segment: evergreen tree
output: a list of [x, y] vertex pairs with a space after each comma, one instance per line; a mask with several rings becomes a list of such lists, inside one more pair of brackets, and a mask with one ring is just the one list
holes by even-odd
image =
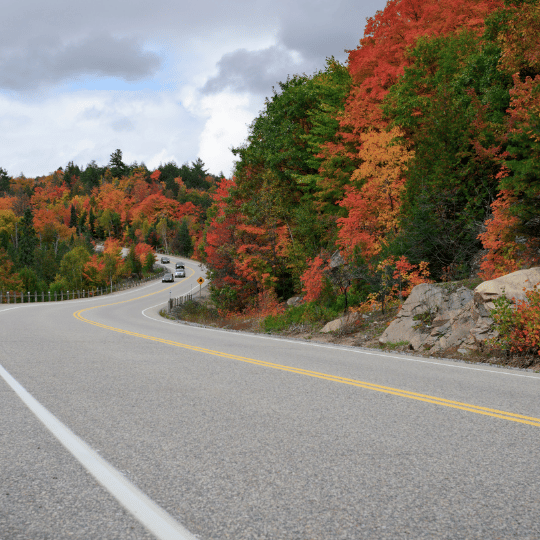
[[83, 183], [88, 191], [89, 192], [95, 187], [99, 186], [100, 180], [103, 174], [103, 169], [96, 164], [95, 160], [92, 160], [87, 166], [85, 170], [80, 174], [80, 178]]
[[81, 175], [81, 171], [79, 167], [72, 162], [74, 161], [70, 161], [66, 167], [64, 171], [64, 180], [67, 185], [73, 185], [76, 181]]
[[86, 232], [86, 222], [87, 214], [85, 210], [84, 209], [78, 219], [78, 222], [79, 232], [82, 233]]
[[38, 241], [33, 223], [33, 214], [31, 208], [27, 207], [24, 213], [24, 215], [20, 223], [20, 236], [18, 246], [18, 255], [19, 265], [22, 267], [32, 267], [34, 260], [34, 251], [37, 245]]
[[69, 227], [77, 227], [78, 223], [78, 218], [77, 211], [74, 205], [71, 205], [70, 212], [70, 216]]
[[193, 245], [189, 230], [187, 221], [184, 217], [180, 225], [179, 232], [179, 250], [181, 255], [188, 257], [192, 256], [193, 250]]
[[109, 169], [111, 173], [114, 178], [119, 178], [127, 174], [129, 168], [122, 160], [122, 150], [118, 149], [111, 154], [109, 164]]
[[8, 194], [10, 190], [10, 178], [6, 170], [0, 167], [0, 196]]
[[88, 222], [89, 220], [89, 227], [91, 236], [95, 236], [96, 234], [95, 227], [96, 217], [94, 213], [92, 208], [90, 208]]

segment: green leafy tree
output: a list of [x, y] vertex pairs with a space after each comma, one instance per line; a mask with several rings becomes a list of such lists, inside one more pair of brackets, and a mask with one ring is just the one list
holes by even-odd
[[153, 253], [148, 253], [146, 256], [143, 267], [143, 270], [147, 272], [151, 272], [153, 269], [155, 262], [155, 257]]
[[470, 272], [469, 261], [481, 248], [478, 238], [480, 224], [488, 217], [490, 205], [497, 193], [497, 175], [501, 167], [501, 135], [504, 123], [504, 116], [509, 100], [509, 78], [497, 70], [500, 50], [496, 44], [483, 42], [476, 34], [463, 31], [457, 35], [435, 38], [420, 38], [410, 54], [411, 65], [405, 69], [404, 75], [390, 90], [385, 102], [384, 110], [387, 117], [404, 130], [408, 139], [412, 142], [415, 154], [407, 168], [400, 229], [390, 246], [390, 253], [407, 256], [411, 262], [428, 261], [433, 276], [437, 279], [444, 277], [455, 279], [466, 277]]
[[133, 246], [131, 246], [128, 254], [125, 259], [126, 273], [129, 274], [135, 274], [139, 275], [142, 271], [142, 267], [141, 263], [136, 255], [135, 250]]
[[31, 268], [26, 267], [20, 270], [19, 275], [23, 282], [23, 291], [26, 292], [32, 292], [30, 293], [45, 291], [47, 288], [46, 283], [39, 279], [37, 272]]
[[83, 290], [85, 281], [83, 272], [85, 264], [90, 260], [90, 255], [87, 249], [82, 246], [77, 246], [64, 255], [60, 264], [60, 271], [55, 280], [64, 284], [68, 290]]

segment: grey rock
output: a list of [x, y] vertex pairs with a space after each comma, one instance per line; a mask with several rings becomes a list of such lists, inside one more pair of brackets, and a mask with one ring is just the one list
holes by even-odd
[[494, 307], [491, 303], [502, 295], [510, 299], [523, 300], [526, 298], [526, 291], [532, 289], [535, 285], [540, 284], [540, 267], [535, 267], [529, 269], [517, 271], [499, 278], [481, 283], [474, 291], [474, 297], [475, 301], [478, 305], [485, 304], [487, 310]]
[[361, 315], [357, 313], [351, 313], [347, 315], [338, 319], [329, 322], [319, 331], [322, 333], [328, 333], [341, 330], [345, 328], [349, 325], [353, 324], [361, 318]]
[[335, 252], [334, 252], [330, 259], [329, 264], [330, 269], [332, 269], [337, 268], [346, 264], [346, 263], [341, 254], [339, 250]]
[[[379, 340], [381, 344], [408, 341], [411, 349], [415, 350], [428, 349], [432, 352], [439, 352], [451, 347], [459, 347], [460, 354], [468, 354], [471, 350], [482, 347], [485, 341], [497, 337], [498, 333], [493, 327], [492, 311], [495, 307], [494, 301], [502, 295], [519, 299], [526, 299], [526, 292], [540, 282], [540, 267], [520, 271], [480, 284], [474, 291], [451, 284], [422, 284], [415, 287], [394, 321], [388, 327]], [[422, 314], [432, 318], [431, 328], [414, 318]]]
[[299, 305], [303, 303], [303, 297], [299, 296], [295, 296], [288, 299], [286, 303], [287, 303], [288, 306], [294, 307]]

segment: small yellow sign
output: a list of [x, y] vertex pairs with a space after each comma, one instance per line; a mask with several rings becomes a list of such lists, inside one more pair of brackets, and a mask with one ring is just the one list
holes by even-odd
[[205, 281], [204, 278], [200, 277], [197, 280], [197, 284], [198, 282], [201, 286], [202, 284]]

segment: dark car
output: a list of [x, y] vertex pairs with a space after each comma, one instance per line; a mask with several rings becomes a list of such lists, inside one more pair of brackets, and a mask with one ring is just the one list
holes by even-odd
[[180, 261], [175, 264], [175, 268], [178, 269], [185, 269], [185, 267], [184, 263]]
[[174, 277], [183, 278], [186, 276], [185, 271], [183, 268], [180, 268], [175, 270]]
[[172, 273], [165, 273], [162, 279], [162, 282], [174, 282], [174, 277]]
[[168, 264], [170, 263], [170, 259], [167, 257], [161, 257], [161, 263], [164, 264]]

